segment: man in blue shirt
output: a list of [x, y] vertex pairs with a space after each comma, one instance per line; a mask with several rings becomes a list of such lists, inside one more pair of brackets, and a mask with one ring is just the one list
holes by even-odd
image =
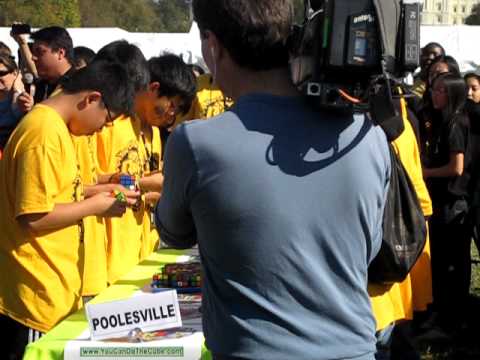
[[289, 0], [193, 0], [194, 15], [200, 29], [204, 59], [221, 89], [236, 102], [232, 109], [214, 118], [182, 124], [172, 134], [167, 145], [164, 166], [165, 180], [163, 193], [156, 210], [156, 222], [163, 241], [179, 248], [185, 248], [198, 244], [204, 270], [203, 305], [203, 327], [207, 345], [215, 359], [347, 359], [366, 360], [375, 359], [375, 325], [367, 292], [367, 266], [380, 247], [383, 211], [389, 180], [390, 160], [387, 142], [383, 133], [361, 114], [335, 117], [309, 108], [290, 81], [286, 41], [293, 21]]

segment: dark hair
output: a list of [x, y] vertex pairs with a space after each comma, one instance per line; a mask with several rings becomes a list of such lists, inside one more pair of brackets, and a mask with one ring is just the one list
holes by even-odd
[[465, 106], [467, 98], [468, 90], [465, 80], [461, 77], [451, 73], [443, 73], [436, 77], [432, 84], [432, 88], [437, 81], [442, 81], [445, 87], [447, 93], [448, 99], [448, 103], [447, 108], [443, 111], [444, 119], [450, 121], [458, 115], [465, 113]]
[[73, 49], [74, 53], [74, 64], [77, 68], [80, 64], [80, 61], [84, 61], [87, 65], [92, 61], [95, 56], [95, 52], [91, 49], [87, 47], [82, 46], [78, 46]]
[[437, 57], [429, 66], [428, 68], [428, 72], [429, 74], [433, 66], [439, 63], [444, 63], [446, 64], [448, 68], [448, 72], [453, 74], [459, 77], [461, 76], [459, 65], [455, 58], [451, 56], [447, 55]]
[[0, 53], [0, 64], [2, 64], [6, 67], [9, 72], [18, 70], [18, 67], [16, 63], [14, 58], [10, 55], [2, 53]]
[[207, 30], [213, 32], [220, 42], [227, 50], [232, 58], [239, 66], [256, 71], [267, 70], [287, 66], [289, 58], [287, 43], [293, 23], [293, 8], [290, 0], [193, 0], [193, 10], [195, 20], [198, 24], [201, 36], [205, 39]]
[[172, 54], [165, 54], [158, 57], [151, 58], [148, 62], [149, 70], [150, 70], [151, 82], [160, 82], [159, 96], [163, 96], [170, 97], [179, 96], [181, 100], [180, 110], [183, 114], [187, 113], [196, 94], [196, 80], [194, 75], [190, 68], [179, 56]]
[[123, 40], [118, 40], [110, 43], [101, 48], [98, 52], [93, 61], [102, 60], [122, 64], [126, 69], [130, 80], [133, 84], [135, 91], [136, 92], [147, 89], [148, 85], [150, 82], [150, 77], [147, 62], [142, 52], [138, 47]]
[[12, 51], [11, 50], [4, 42], [0, 41], [0, 55], [3, 54], [9, 55], [10, 56], [12, 55]]
[[74, 94], [83, 91], [97, 91], [101, 93], [103, 101], [107, 105], [109, 110], [118, 114], [133, 115], [134, 90], [132, 86], [126, 70], [122, 65], [105, 61], [95, 61], [85, 67], [80, 69], [64, 80], [61, 85], [64, 92], [68, 94]]
[[469, 72], [464, 75], [464, 80], [466, 81], [471, 78], [472, 78], [476, 79], [480, 84], [480, 75], [474, 72]]
[[188, 64], [188, 67], [193, 71], [191, 72], [196, 72], [200, 75], [201, 75], [205, 74], [205, 70], [200, 65], [194, 64]]
[[431, 42], [427, 44], [422, 48], [422, 52], [427, 50], [428, 49], [438, 48], [441, 49], [442, 56], [443, 54], [444, 56], [446, 52], [445, 51], [444, 47], [440, 44], [436, 42]]
[[54, 26], [43, 28], [31, 34], [30, 38], [37, 42], [43, 42], [47, 44], [52, 50], [57, 51], [60, 49], [65, 49], [65, 55], [70, 64], [73, 64], [74, 57], [73, 50], [73, 43], [72, 39], [66, 29], [62, 27]]

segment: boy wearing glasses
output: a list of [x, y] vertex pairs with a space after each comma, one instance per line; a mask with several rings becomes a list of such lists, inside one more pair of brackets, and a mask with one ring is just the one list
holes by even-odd
[[158, 236], [151, 222], [150, 207], [159, 199], [164, 178], [160, 171], [161, 147], [159, 127], [168, 127], [173, 123], [176, 113], [188, 109], [195, 92], [195, 78], [185, 63], [175, 55], [166, 55], [146, 61], [138, 48], [124, 41], [118, 41], [108, 45], [98, 52], [96, 59], [105, 59], [124, 63], [133, 79], [136, 92], [135, 101], [135, 117], [120, 117], [96, 136], [98, 169], [100, 182], [108, 177], [109, 182], [118, 183], [121, 175], [129, 175], [135, 179], [138, 187], [144, 195], [135, 208], [129, 209], [121, 219], [110, 219], [106, 220], [108, 282], [112, 283], [152, 252], [158, 243]]
[[78, 264], [82, 262], [84, 234], [83, 218], [92, 215], [107, 217], [121, 216], [131, 200], [119, 201], [109, 193], [100, 193], [87, 199], [83, 195], [83, 188], [71, 135], [89, 135], [102, 128], [108, 116], [105, 104], [108, 103], [111, 112], [116, 116], [131, 110], [130, 86], [123, 66], [99, 61], [93, 66], [80, 70], [63, 84], [63, 92], [35, 106], [16, 128], [6, 146], [0, 166], [0, 283], [0, 327], [5, 331], [4, 340], [6, 358], [21, 358], [26, 345], [48, 331], [67, 316], [78, 309], [80, 305], [81, 276]]

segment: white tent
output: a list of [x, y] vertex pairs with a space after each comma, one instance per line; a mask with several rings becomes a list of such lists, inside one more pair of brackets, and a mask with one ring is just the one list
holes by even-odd
[[459, 63], [461, 71], [464, 72], [480, 70], [480, 47], [476, 44], [480, 36], [480, 26], [468, 26], [464, 25], [456, 26], [436, 26], [422, 26], [421, 31], [421, 45], [423, 46], [430, 42], [439, 42], [445, 49], [447, 54], [453, 56]]
[[[187, 63], [203, 63], [201, 52], [201, 47], [198, 27], [194, 22], [189, 33], [133, 33], [117, 28], [69, 28], [68, 30], [73, 40], [74, 46], [87, 46], [97, 51], [106, 44], [115, 40], [124, 39], [135, 44], [140, 48], [147, 58], [158, 55], [165, 51], [174, 53], [182, 56]], [[475, 70], [480, 67], [480, 47], [476, 46], [480, 33], [480, 26], [421, 26], [421, 46], [433, 41], [440, 43], [445, 47], [447, 54], [454, 56], [458, 61], [463, 72]], [[17, 51], [17, 45], [9, 35], [10, 28], [0, 28], [0, 40], [6, 43], [12, 50]]]
[[[119, 28], [69, 28], [67, 29], [73, 41], [74, 46], [86, 46], [97, 52], [102, 47], [112, 41], [124, 39], [138, 46], [142, 51], [147, 59], [154, 56], [157, 56], [164, 52], [169, 52], [181, 55], [186, 62], [191, 63], [202, 63], [201, 46], [198, 27], [194, 22], [189, 33], [134, 33], [123, 30]], [[16, 53], [18, 47], [14, 40], [9, 36], [10, 28], [0, 27], [0, 41], [4, 42]]]

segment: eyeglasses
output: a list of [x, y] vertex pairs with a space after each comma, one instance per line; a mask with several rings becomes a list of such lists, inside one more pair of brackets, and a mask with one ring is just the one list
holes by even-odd
[[114, 119], [107, 104], [105, 100], [102, 95], [102, 98], [105, 108], [107, 111], [107, 122], [111, 123], [112, 121], [113, 123]]

